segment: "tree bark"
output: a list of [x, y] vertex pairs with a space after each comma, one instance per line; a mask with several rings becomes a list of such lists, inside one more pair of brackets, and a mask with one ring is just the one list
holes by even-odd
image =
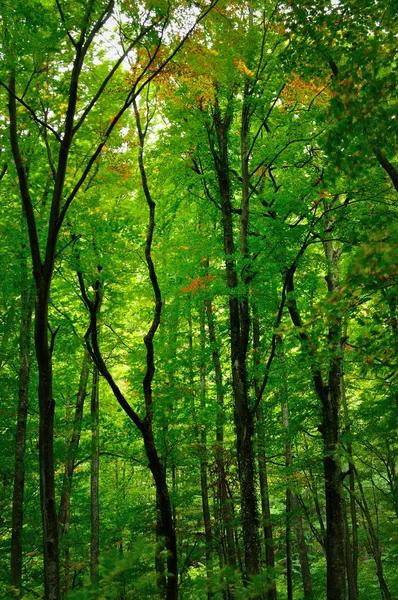
[[[351, 440], [349, 438], [347, 442], [347, 447], [349, 478], [349, 484], [350, 494], [349, 499], [351, 522], [351, 526], [352, 544], [350, 540], [348, 522], [348, 518], [346, 514], [346, 553], [347, 569], [348, 591], [349, 600], [357, 600], [358, 594], [358, 567], [359, 547], [358, 536], [357, 513], [355, 497], [355, 479], [353, 453]], [[350, 434], [350, 423], [346, 396], [344, 386], [342, 398], [344, 413], [344, 421], [346, 433]]]
[[286, 555], [286, 580], [287, 596], [287, 600], [293, 600], [293, 559], [292, 555], [291, 524], [291, 492], [288, 488], [286, 491], [286, 517], [285, 515], [286, 523], [285, 533]]
[[[237, 292], [238, 280], [235, 261], [235, 244], [234, 240], [228, 157], [228, 133], [232, 118], [231, 107], [227, 108], [223, 117], [217, 103], [213, 115], [213, 121], [217, 137], [218, 152], [214, 149], [214, 142], [210, 141], [217, 176], [221, 202], [226, 277], [229, 290], [230, 344], [234, 402], [234, 416], [236, 435], [242, 530], [245, 561], [245, 581], [249, 581], [251, 577], [261, 573], [260, 557], [261, 551], [258, 530], [259, 525], [255, 484], [254, 455], [253, 450], [254, 416], [250, 409], [247, 376], [247, 356], [250, 322], [247, 292], [238, 296]], [[243, 258], [247, 255], [248, 200], [248, 182], [245, 177], [242, 189], [242, 210], [240, 228], [240, 252]], [[247, 157], [243, 147], [242, 162], [247, 176]], [[242, 270], [243, 284], [246, 285], [246, 276]]]
[[90, 575], [92, 584], [96, 583], [98, 579], [99, 545], [100, 535], [99, 502], [99, 373], [98, 369], [94, 364], [93, 373], [91, 399], [91, 477], [90, 483], [91, 525], [90, 562]]
[[58, 529], [55, 498], [53, 444], [54, 412], [55, 405], [52, 388], [53, 380], [51, 350], [48, 335], [48, 307], [51, 277], [53, 269], [57, 234], [50, 230], [48, 237], [46, 260], [42, 264], [38, 235], [32, 201], [30, 195], [26, 170], [20, 150], [18, 137], [15, 80], [12, 72], [9, 81], [9, 101], [10, 135], [11, 146], [17, 172], [20, 191], [27, 222], [36, 288], [35, 331], [35, 348], [38, 368], [39, 438], [40, 494], [43, 535], [44, 575], [44, 588], [45, 600], [60, 600], [60, 571]]
[[162, 519], [160, 513], [159, 498], [159, 494], [156, 488], [156, 540], [155, 563], [155, 568], [157, 576], [157, 584], [159, 592], [159, 596], [161, 600], [165, 599], [166, 593], [166, 580], [164, 560], [162, 554], [164, 546], [164, 537], [163, 524]]
[[[343, 480], [340, 456], [340, 410], [343, 398], [343, 356], [344, 346], [342, 340], [342, 322], [341, 317], [332, 315], [329, 327], [328, 344], [331, 356], [329, 363], [328, 386], [324, 388], [321, 398], [322, 404], [322, 418], [321, 432], [324, 443], [324, 465], [326, 508], [326, 533], [327, 579], [327, 600], [345, 600], [346, 595], [345, 536], [345, 507], [343, 491]], [[324, 241], [325, 254], [328, 262], [328, 274], [326, 278], [329, 293], [336, 296], [339, 291], [339, 263], [341, 250], [334, 248], [333, 241]]]
[[18, 598], [21, 591], [23, 562], [22, 555], [23, 507], [25, 476], [24, 462], [26, 443], [26, 431], [28, 410], [30, 371], [31, 361], [30, 357], [31, 345], [31, 330], [33, 307], [33, 300], [29, 286], [29, 279], [27, 271], [26, 257], [22, 257], [21, 320], [19, 342], [20, 366], [19, 371], [19, 386], [15, 443], [15, 459], [12, 510], [11, 564], [11, 585], [14, 593]]

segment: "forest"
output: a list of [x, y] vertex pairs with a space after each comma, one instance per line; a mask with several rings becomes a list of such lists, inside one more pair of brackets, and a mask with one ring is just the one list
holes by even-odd
[[0, 5], [0, 533], [0, 599], [35, 600], [394, 600], [398, 598], [398, 371], [398, 218], [397, 88], [398, 6], [391, 0], [1, 0]]

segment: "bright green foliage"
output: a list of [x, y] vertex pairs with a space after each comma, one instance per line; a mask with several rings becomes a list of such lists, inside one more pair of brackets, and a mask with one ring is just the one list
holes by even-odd
[[[179, 593], [184, 600], [221, 600], [234, 588], [235, 600], [268, 597], [266, 570], [245, 587], [239, 481], [229, 340], [231, 334], [228, 313], [231, 290], [226, 282], [225, 261], [233, 258], [239, 282], [233, 293], [250, 304], [251, 324], [247, 360], [250, 406], [256, 406], [256, 386], [268, 374], [257, 428], [264, 433], [278, 600], [286, 600], [286, 489], [294, 491], [298, 505], [291, 513], [293, 599], [304, 599], [295, 524], [301, 518], [312, 577], [313, 598], [326, 598], [324, 451], [320, 430], [322, 407], [314, 387], [314, 372], [328, 373], [332, 359], [343, 356], [345, 407], [341, 405], [339, 446], [350, 541], [356, 540], [349, 499], [356, 505], [358, 544], [358, 600], [382, 598], [375, 560], [375, 534], [391, 599], [398, 594], [396, 566], [398, 505], [397, 388], [398, 312], [396, 153], [396, 14], [393, 2], [303, 0], [276, 6], [268, 2], [219, 0], [169, 61], [186, 31], [210, 2], [118, 2], [102, 35], [89, 49], [80, 77], [75, 125], [118, 58], [135, 37], [142, 36], [81, 123], [71, 146], [62, 201], [69, 199], [96, 149], [102, 145], [66, 214], [58, 238], [49, 309], [50, 331], [56, 332], [52, 357], [56, 408], [54, 445], [57, 503], [61, 495], [67, 443], [73, 432], [73, 415], [89, 319], [76, 273], [80, 270], [92, 300], [97, 280], [101, 282], [102, 303], [98, 318], [99, 344], [109, 371], [138, 416], [145, 417], [143, 386], [147, 356], [143, 341], [153, 319], [154, 295], [144, 257], [149, 215], [137, 159], [139, 141], [132, 109], [121, 110], [132, 89], [136, 89], [139, 112], [146, 132], [144, 163], [157, 214], [152, 254], [163, 302], [161, 323], [154, 340], [153, 423], [155, 443], [166, 472], [178, 545]], [[20, 304], [23, 256], [31, 269], [19, 188], [8, 135], [7, 78], [15, 71], [19, 140], [35, 212], [41, 252], [45, 249], [56, 166], [67, 107], [74, 35], [86, 24], [88, 5], [93, 7], [88, 23], [93, 23], [106, 7], [104, 2], [60, 2], [63, 18], [51, 0], [1, 4], [0, 168], [0, 386], [1, 392], [0, 597], [9, 598], [14, 442], [18, 396]], [[165, 597], [157, 581], [154, 559], [162, 545], [154, 487], [142, 436], [117, 403], [103, 376], [100, 385], [100, 560], [98, 583], [90, 581], [90, 374], [72, 483], [69, 532], [60, 538], [62, 598], [127, 600]], [[37, 369], [33, 361], [30, 379], [25, 468], [22, 599], [43, 597], [41, 522], [39, 503]], [[235, 256], [225, 256], [217, 159], [216, 113], [231, 116], [227, 139], [234, 233], [237, 237], [242, 207], [242, 116], [248, 107], [248, 126], [250, 193], [247, 253], [237, 246]], [[236, 568], [228, 563], [227, 530], [220, 499], [220, 453], [224, 464]], [[341, 249], [338, 291], [328, 292], [325, 243]], [[201, 476], [206, 471], [212, 542], [206, 546]], [[335, 351], [329, 332], [338, 317], [342, 322], [341, 349]], [[257, 502], [261, 510], [258, 458], [261, 448], [255, 437]], [[258, 313], [261, 347], [254, 348], [253, 321]], [[212, 342], [206, 309], [211, 305], [216, 342]], [[300, 327], [288, 315], [293, 303], [301, 315]], [[287, 293], [287, 275], [294, 266], [294, 290]], [[289, 404], [289, 427], [284, 429], [282, 411]], [[287, 444], [292, 448], [292, 465], [285, 466]], [[222, 386], [218, 384], [214, 354], [218, 355]], [[351, 464], [355, 465], [354, 492], [350, 494]], [[269, 372], [266, 364], [278, 340]], [[265, 566], [265, 547], [262, 541], [261, 562]]]

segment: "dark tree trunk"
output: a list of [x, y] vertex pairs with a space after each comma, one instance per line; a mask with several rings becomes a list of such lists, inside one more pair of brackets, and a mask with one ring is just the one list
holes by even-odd
[[[350, 539], [348, 522], [348, 518], [346, 514], [346, 558], [347, 568], [348, 594], [349, 600], [357, 600], [358, 594], [358, 568], [359, 546], [358, 537], [357, 514], [355, 495], [355, 479], [353, 455], [352, 444], [348, 435], [347, 449], [349, 472], [349, 485], [350, 495], [349, 499], [351, 522], [351, 529], [352, 541], [350, 544]], [[346, 395], [344, 387], [342, 397], [344, 413], [344, 421], [346, 433], [350, 434], [350, 423]]]
[[55, 402], [53, 398], [53, 377], [51, 355], [48, 337], [48, 300], [49, 294], [48, 283], [43, 285], [44, 290], [39, 288], [36, 304], [35, 329], [35, 341], [39, 375], [38, 395], [39, 399], [39, 451], [40, 473], [40, 493], [43, 531], [44, 565], [45, 600], [59, 600], [60, 596], [59, 532], [58, 527], [55, 496], [54, 471], [54, 416]]
[[307, 483], [311, 493], [314, 504], [315, 513], [319, 524], [319, 530], [312, 523], [309, 512], [301, 498], [299, 499], [307, 518], [309, 524], [315, 537], [319, 543], [324, 553], [326, 553], [326, 532], [323, 515], [321, 509], [318, 492], [318, 486], [316, 478], [311, 467], [309, 465], [308, 470]]
[[176, 537], [168, 488], [166, 480], [166, 473], [158, 455], [155, 444], [152, 431], [149, 427], [144, 427], [143, 436], [146, 453], [149, 461], [149, 466], [155, 482], [158, 498], [158, 506], [161, 517], [164, 537], [165, 537], [165, 548], [167, 551], [167, 569], [168, 575], [166, 589], [167, 590], [166, 597], [167, 600], [176, 600], [178, 597], [178, 574], [177, 551]]
[[25, 476], [24, 462], [26, 443], [26, 432], [28, 409], [30, 372], [31, 361], [30, 357], [31, 345], [30, 339], [33, 308], [33, 299], [29, 289], [29, 280], [27, 270], [26, 257], [23, 257], [22, 264], [21, 319], [19, 342], [20, 363], [19, 376], [19, 386], [16, 433], [15, 438], [15, 456], [14, 479], [12, 506], [11, 566], [11, 585], [18, 598], [21, 591], [22, 577], [22, 542], [23, 520], [23, 507]]
[[[46, 260], [42, 262], [40, 254], [40, 247], [33, 206], [29, 190], [27, 175], [22, 156], [20, 152], [17, 124], [16, 95], [14, 74], [11, 74], [9, 81], [9, 97], [10, 139], [28, 230], [36, 288], [35, 331], [35, 348], [38, 367], [39, 439], [40, 495], [43, 535], [44, 577], [44, 592], [45, 600], [60, 600], [60, 571], [58, 529], [55, 498], [53, 444], [54, 417], [53, 380], [51, 353], [54, 339], [49, 344], [48, 333], [48, 308], [50, 285], [54, 262], [57, 232], [50, 227], [46, 249]], [[54, 203], [52, 216], [54, 221], [54, 212], [56, 208]]]
[[99, 373], [98, 369], [94, 364], [93, 371], [91, 402], [91, 433], [92, 437], [91, 444], [91, 478], [90, 482], [91, 526], [90, 563], [90, 575], [92, 583], [96, 583], [98, 578], [99, 547], [100, 533], [99, 510]]
[[162, 554], [164, 547], [164, 539], [163, 524], [160, 512], [159, 499], [159, 494], [156, 488], [156, 539], [155, 564], [155, 568], [157, 576], [157, 583], [159, 591], [159, 596], [161, 600], [165, 599], [166, 593], [166, 584], [165, 567], [164, 560]]
[[[214, 111], [214, 122], [217, 138], [218, 152], [212, 147], [220, 194], [224, 243], [226, 277], [230, 295], [229, 302], [231, 361], [234, 401], [234, 415], [237, 443], [238, 471], [240, 490], [241, 517], [245, 563], [245, 580], [249, 580], [251, 576], [259, 575], [261, 571], [260, 560], [261, 553], [258, 529], [259, 525], [255, 485], [254, 455], [253, 450], [254, 416], [250, 409], [247, 376], [247, 356], [250, 322], [247, 292], [238, 296], [237, 292], [238, 280], [234, 258], [235, 248], [233, 229], [233, 218], [230, 189], [228, 154], [228, 133], [232, 118], [231, 107], [227, 108], [223, 118], [217, 104]], [[246, 155], [242, 161], [245, 170], [242, 188], [242, 201], [240, 231], [240, 251], [243, 259], [247, 253], [248, 197]], [[243, 284], [246, 284], [246, 277], [242, 271]]]
[[388, 175], [397, 192], [398, 192], [398, 171], [387, 158], [387, 157], [378, 150], [376, 150], [376, 156], [379, 163]]
[[[70, 510], [71, 488], [68, 489], [67, 475], [68, 465], [68, 456], [71, 440], [66, 438], [65, 445], [65, 464], [62, 493], [59, 512], [58, 513], [58, 518], [61, 535], [65, 536], [63, 545], [64, 553], [64, 578], [65, 576], [64, 593], [66, 598], [68, 597], [70, 590], [71, 577], [70, 576], [70, 545], [68, 537], [70, 530]], [[70, 413], [71, 409], [70, 396], [68, 392], [65, 419], [65, 424], [67, 428], [70, 426]], [[64, 504], [63, 511], [63, 523], [61, 528], [60, 519], [60, 512], [62, 503]]]
[[[324, 387], [321, 397], [322, 405], [322, 420], [321, 431], [324, 443], [324, 464], [326, 511], [326, 546], [327, 568], [327, 600], [346, 600], [346, 569], [345, 552], [346, 548], [345, 531], [345, 522], [346, 516], [343, 489], [343, 480], [340, 457], [340, 411], [343, 399], [343, 358], [344, 346], [342, 342], [342, 322], [340, 316], [330, 316], [331, 321], [329, 327], [328, 344], [331, 355], [329, 362], [328, 387]], [[336, 296], [339, 291], [339, 263], [341, 250], [334, 248], [332, 241], [324, 241], [325, 254], [328, 262], [328, 274], [326, 278], [329, 293]]]
[[[337, 314], [329, 315], [328, 345], [329, 357], [328, 376], [328, 384], [324, 384], [322, 373], [317, 367], [313, 366], [313, 376], [314, 386], [322, 405], [322, 422], [319, 428], [322, 434], [324, 449], [324, 469], [326, 508], [326, 549], [327, 571], [327, 600], [346, 600], [346, 565], [345, 554], [346, 548], [345, 529], [345, 508], [343, 490], [343, 480], [340, 457], [340, 411], [343, 395], [343, 357], [344, 345], [342, 341], [342, 326], [341, 317]], [[328, 266], [328, 274], [326, 278], [329, 294], [337, 296], [339, 289], [339, 261], [342, 249], [333, 248], [333, 241], [327, 240], [323, 243]], [[289, 311], [294, 325], [299, 328], [299, 336], [309, 355], [313, 358], [314, 352], [311, 340], [304, 330], [302, 320], [294, 297], [291, 293], [288, 303]], [[286, 277], [286, 292], [294, 292], [293, 278], [295, 270], [291, 270]], [[333, 227], [332, 222], [327, 226], [328, 238]]]

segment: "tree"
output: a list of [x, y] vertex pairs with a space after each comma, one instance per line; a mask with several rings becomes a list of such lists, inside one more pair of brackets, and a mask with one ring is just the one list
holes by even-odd
[[[33, 6], [26, 15], [18, 4], [7, 16], [12, 26], [3, 29], [3, 47], [8, 55], [8, 82], [1, 81], [8, 94], [8, 99], [11, 147], [17, 173], [24, 210], [26, 215], [36, 287], [35, 345], [39, 374], [39, 382], [41, 507], [43, 523], [45, 597], [49, 599], [60, 598], [58, 529], [55, 498], [53, 442], [54, 412], [52, 358], [55, 334], [49, 339], [48, 305], [60, 230], [70, 205], [85, 182], [110, 135], [139, 92], [162, 68], [162, 64], [148, 73], [159, 50], [170, 15], [162, 13], [156, 5], [142, 16], [134, 4], [126, 15], [133, 29], [127, 32], [121, 55], [102, 79], [80, 113], [79, 101], [80, 79], [85, 70], [90, 55], [95, 50], [98, 34], [102, 31], [114, 12], [115, 2], [106, 2], [91, 2], [79, 12], [71, 6], [62, 8], [58, 2], [56, 14], [51, 8], [43, 9], [33, 21], [35, 25], [31, 39], [31, 54], [21, 55], [16, 30], [22, 20], [26, 30], [31, 24]], [[85, 125], [126, 56], [152, 32], [157, 38], [157, 46], [125, 95], [115, 114], [109, 121], [70, 189], [66, 184], [68, 162], [78, 147], [78, 132]], [[18, 105], [27, 111], [37, 128], [35, 135], [46, 154], [51, 181], [52, 194], [45, 245], [41, 244], [34, 208], [33, 191], [29, 185], [24, 159], [24, 151], [19, 140]], [[70, 77], [61, 81], [66, 89], [65, 105], [66, 111], [64, 120], [58, 116], [63, 108], [58, 95], [55, 105], [49, 101], [36, 108], [36, 103], [30, 105], [30, 94], [34, 93], [32, 81], [48, 90], [48, 77], [68, 62], [72, 65]], [[50, 38], [49, 46], [40, 50], [38, 35], [42, 36], [44, 30]], [[55, 85], [43, 94], [46, 100], [59, 88], [57, 78], [53, 78]], [[183, 44], [184, 38], [163, 62], [167, 63]], [[210, 10], [211, 6], [200, 15], [199, 20]], [[37, 56], [44, 62], [39, 68]], [[49, 56], [54, 63], [50, 68]], [[62, 55], [62, 61], [56, 60]], [[66, 43], [67, 51], [63, 51]]]

